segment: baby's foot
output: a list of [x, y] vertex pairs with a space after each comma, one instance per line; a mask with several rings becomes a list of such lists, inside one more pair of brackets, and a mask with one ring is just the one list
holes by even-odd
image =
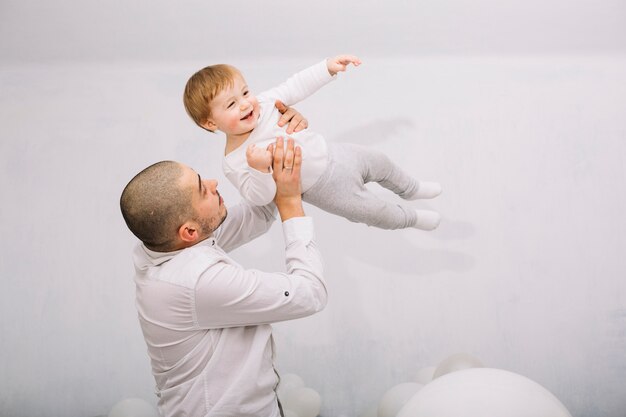
[[441, 220], [440, 214], [434, 211], [426, 210], [422, 210], [416, 209], [417, 218], [416, 222], [413, 227], [423, 230], [429, 231], [433, 230], [437, 228]]
[[438, 196], [442, 191], [441, 185], [437, 182], [424, 181], [420, 181], [418, 189], [416, 193], [412, 196], [411, 196], [410, 200], [423, 199], [430, 199]]

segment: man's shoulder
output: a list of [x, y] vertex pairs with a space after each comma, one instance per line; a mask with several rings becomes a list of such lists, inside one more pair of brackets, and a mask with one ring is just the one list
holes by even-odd
[[223, 259], [223, 255], [214, 249], [215, 239], [211, 238], [211, 241], [192, 246], [183, 250], [161, 267], [158, 273], [158, 280], [189, 288], [194, 288], [198, 279], [204, 272]]

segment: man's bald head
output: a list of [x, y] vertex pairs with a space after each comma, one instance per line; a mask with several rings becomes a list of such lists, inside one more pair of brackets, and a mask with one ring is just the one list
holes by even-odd
[[162, 252], [175, 250], [178, 228], [186, 221], [194, 217], [192, 202], [192, 190], [182, 188], [179, 182], [183, 174], [183, 165], [173, 161], [162, 161], [148, 167], [136, 175], [127, 185], [123, 191], [120, 200], [121, 211], [125, 221], [132, 233], [150, 249]]

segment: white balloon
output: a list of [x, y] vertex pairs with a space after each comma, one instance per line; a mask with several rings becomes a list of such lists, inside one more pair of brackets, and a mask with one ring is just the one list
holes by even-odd
[[377, 417], [395, 417], [402, 408], [423, 386], [424, 385], [413, 382], [409, 382], [407, 383], [402, 383], [395, 386], [390, 389], [382, 396], [378, 406]]
[[435, 370], [433, 376], [433, 380], [443, 375], [453, 372], [465, 369], [476, 368], [481, 368], [484, 366], [480, 360], [468, 354], [464, 353], [460, 353], [449, 356], [445, 359], [439, 364]]
[[159, 417], [159, 413], [152, 405], [140, 398], [129, 398], [121, 401], [114, 405], [110, 411], [107, 417]]
[[279, 397], [280, 398], [286, 394], [289, 391], [296, 388], [304, 387], [305, 383], [301, 377], [297, 375], [292, 373], [288, 373], [280, 376], [280, 381], [276, 391]]
[[429, 366], [431, 367], [426, 367], [419, 370], [418, 371], [414, 379], [414, 382], [421, 383], [419, 384], [425, 385], [431, 381], [432, 381], [436, 367], [434, 366]]
[[486, 368], [473, 368], [450, 373], [434, 380], [418, 391], [404, 406], [397, 417], [475, 417], [479, 416], [500, 417], [571, 417], [570, 413], [554, 395], [537, 383], [523, 376], [505, 370]]
[[298, 414], [291, 410], [285, 409], [283, 409], [284, 415], [286, 417], [299, 417]]
[[308, 387], [300, 387], [289, 390], [283, 397], [279, 397], [284, 409], [293, 411], [300, 417], [315, 417], [319, 415], [321, 407], [321, 397], [316, 391]]

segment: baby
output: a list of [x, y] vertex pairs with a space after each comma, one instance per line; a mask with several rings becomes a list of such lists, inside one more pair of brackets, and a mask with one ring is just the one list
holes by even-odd
[[[271, 172], [274, 144], [277, 137], [285, 136], [285, 131], [277, 123], [280, 115], [274, 104], [277, 99], [290, 106], [306, 98], [331, 81], [350, 64], [358, 66], [362, 63], [355, 55], [341, 55], [325, 60], [294, 75], [278, 86], [256, 96], [252, 94], [242, 74], [234, 67], [222, 64], [207, 67], [199, 71], [188, 80], [184, 93], [184, 102], [187, 113], [200, 127], [213, 132], [220, 130], [227, 136], [223, 164], [224, 174], [240, 192], [244, 199], [255, 205], [266, 205], [274, 199], [276, 188]], [[414, 228], [433, 231], [440, 223], [440, 215], [435, 211], [415, 209], [381, 200], [364, 186], [369, 182], [376, 182], [407, 200], [434, 198], [441, 193], [441, 186], [436, 182], [418, 181], [408, 175], [383, 153], [353, 144], [327, 142], [323, 136], [307, 129], [290, 135], [302, 150], [301, 186], [303, 200], [328, 212], [339, 215], [349, 220], [384, 229]]]

